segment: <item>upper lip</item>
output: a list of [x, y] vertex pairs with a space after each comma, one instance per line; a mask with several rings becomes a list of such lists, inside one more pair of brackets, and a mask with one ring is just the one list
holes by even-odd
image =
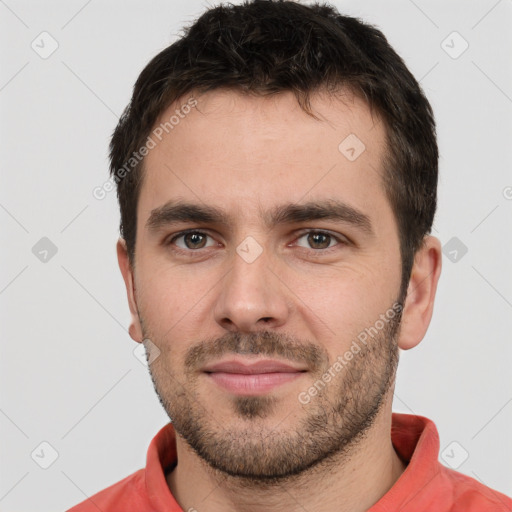
[[266, 359], [253, 362], [243, 361], [235, 359], [226, 360], [226, 361], [210, 364], [203, 368], [203, 371], [207, 373], [214, 373], [218, 372], [238, 374], [245, 374], [249, 375], [253, 374], [274, 373], [285, 373], [302, 372], [306, 370], [305, 368], [297, 367], [275, 360]]

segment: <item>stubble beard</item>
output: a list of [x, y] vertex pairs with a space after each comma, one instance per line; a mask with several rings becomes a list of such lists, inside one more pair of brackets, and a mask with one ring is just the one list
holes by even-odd
[[[387, 323], [382, 330], [365, 344], [359, 344], [361, 350], [306, 404], [301, 404], [296, 394], [290, 396], [287, 404], [280, 404], [275, 395], [230, 397], [234, 421], [223, 424], [202, 404], [193, 370], [211, 357], [229, 353], [275, 355], [305, 362], [311, 370], [311, 382], [305, 385], [304, 392], [332, 366], [324, 350], [309, 342], [297, 344], [294, 340], [269, 331], [248, 334], [228, 333], [221, 338], [201, 342], [190, 349], [185, 360], [186, 371], [181, 373], [182, 377], [163, 366], [163, 357], [150, 366], [151, 377], [160, 402], [171, 419], [177, 434], [213, 469], [249, 484], [268, 485], [280, 484], [314, 467], [329, 466], [335, 460], [339, 463], [363, 439], [392, 391], [399, 357], [397, 342], [400, 325], [399, 313]], [[279, 413], [286, 406], [298, 419], [294, 428], [279, 428], [286, 417], [279, 419]], [[163, 346], [151, 339], [158, 346]]]

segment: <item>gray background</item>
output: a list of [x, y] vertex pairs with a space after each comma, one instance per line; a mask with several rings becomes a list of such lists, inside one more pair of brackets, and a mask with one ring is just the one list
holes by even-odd
[[[184, 23], [190, 23], [208, 4], [203, 1], [93, 1], [27, 2], [0, 0], [1, 71], [0, 82], [2, 188], [0, 194], [2, 263], [0, 267], [1, 346], [0, 373], [0, 511], [61, 511], [144, 466], [148, 443], [167, 419], [154, 393], [145, 367], [132, 352], [137, 346], [128, 335], [128, 307], [115, 253], [119, 215], [114, 191], [101, 201], [92, 197], [92, 189], [107, 180], [107, 143], [119, 116], [128, 101], [134, 81], [148, 60], [175, 39]], [[394, 407], [395, 411], [421, 414], [434, 419], [440, 432], [442, 461], [506, 494], [512, 494], [512, 386], [510, 377], [512, 317], [512, 204], [511, 141], [512, 129], [511, 0], [428, 2], [424, 0], [383, 1], [334, 1], [342, 12], [358, 16], [379, 26], [422, 84], [436, 112], [441, 156], [440, 203], [434, 231], [445, 247], [444, 266], [433, 320], [426, 338], [416, 349], [402, 353]]]

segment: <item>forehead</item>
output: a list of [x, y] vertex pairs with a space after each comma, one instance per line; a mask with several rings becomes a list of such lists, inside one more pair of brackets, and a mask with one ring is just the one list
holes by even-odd
[[255, 207], [261, 215], [262, 205], [271, 208], [283, 203], [297, 202], [336, 197], [361, 208], [371, 209], [386, 201], [382, 183], [382, 163], [386, 147], [385, 128], [380, 118], [373, 113], [362, 99], [346, 91], [335, 96], [320, 92], [311, 96], [311, 109], [316, 118], [307, 115], [300, 107], [295, 96], [289, 92], [262, 97], [229, 90], [216, 90], [200, 95], [190, 95], [173, 104], [161, 116], [150, 135], [156, 144], [144, 160], [145, 174], [140, 196], [138, 212], [139, 224], [150, 216], [152, 210], [175, 198], [203, 203], [220, 205], [243, 218]]

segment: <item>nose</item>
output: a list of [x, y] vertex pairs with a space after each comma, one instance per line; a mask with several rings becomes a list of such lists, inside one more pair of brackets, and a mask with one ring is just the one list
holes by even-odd
[[230, 331], [252, 332], [269, 329], [275, 329], [285, 324], [290, 314], [290, 304], [286, 297], [286, 287], [269, 265], [269, 259], [264, 252], [254, 261], [250, 262], [246, 261], [238, 253], [234, 253], [230, 263], [230, 270], [225, 276], [221, 284], [214, 309], [215, 320], [223, 328]]

